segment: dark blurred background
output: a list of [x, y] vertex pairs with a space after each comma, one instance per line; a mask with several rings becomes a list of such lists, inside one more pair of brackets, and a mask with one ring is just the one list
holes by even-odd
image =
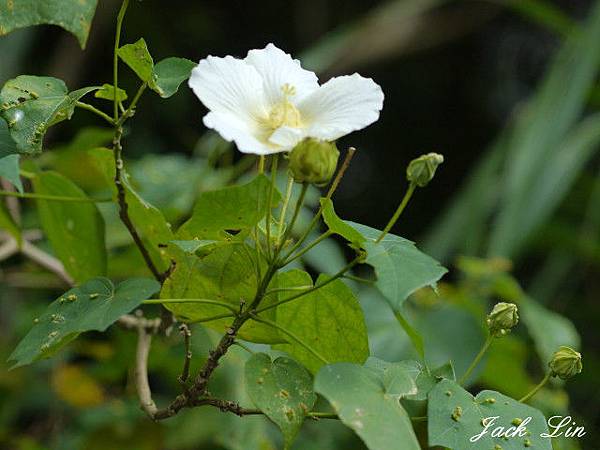
[[[302, 60], [305, 67], [317, 71], [322, 82], [335, 75], [357, 72], [377, 80], [386, 96], [381, 119], [369, 128], [341, 139], [338, 147], [355, 146], [359, 150], [336, 196], [339, 216], [381, 229], [393, 212], [406, 186], [404, 171], [409, 160], [431, 150], [445, 155], [445, 162], [430, 185], [418, 191], [394, 232], [416, 241], [418, 245], [451, 268], [459, 255], [510, 258], [516, 279], [533, 299], [570, 319], [580, 333], [585, 372], [566, 386], [575, 415], [583, 421], [589, 434], [582, 448], [600, 448], [598, 435], [600, 391], [597, 381], [600, 370], [599, 302], [600, 294], [600, 193], [598, 140], [590, 139], [576, 164], [559, 160], [560, 152], [572, 151], [567, 144], [560, 150], [533, 149], [538, 162], [533, 162], [522, 191], [522, 203], [510, 209], [503, 182], [513, 174], [514, 151], [525, 152], [544, 139], [544, 113], [551, 131], [563, 126], [555, 114], [570, 93], [569, 83], [553, 85], [566, 88], [533, 110], [540, 126], [522, 141], [517, 133], [526, 134], [522, 111], [535, 101], [556, 62], [555, 57], [566, 42], [582, 32], [595, 2], [582, 0], [542, 1], [522, 0], [472, 1], [408, 0], [387, 2], [358, 0], [224, 1], [132, 1], [121, 42], [132, 42], [143, 36], [156, 60], [172, 55], [198, 60], [210, 54], [244, 56], [249, 49], [262, 47], [271, 41]], [[110, 81], [114, 21], [119, 1], [100, 0], [86, 51], [81, 51], [74, 37], [55, 27], [32, 27], [0, 38], [0, 83], [23, 73], [54, 76], [65, 80], [70, 89]], [[179, 155], [191, 164], [208, 138], [201, 121], [206, 110], [184, 85], [168, 102], [147, 94], [127, 132], [126, 153], [131, 162], [152, 155]], [[552, 144], [558, 144], [586, 118], [592, 117], [600, 104], [597, 70], [599, 46], [584, 45], [565, 67], [577, 70], [579, 60], [590, 58], [587, 84], [575, 107], [579, 111]], [[45, 146], [54, 148], [70, 141], [79, 128], [97, 123], [93, 116], [79, 113], [72, 120], [50, 130]], [[518, 242], [504, 246], [501, 219], [506, 210], [521, 216], [548, 199], [550, 206], [521, 229], [518, 225], [505, 233], [519, 237]], [[5, 300], [12, 296], [44, 297], [40, 291], [10, 285], [3, 296], [4, 313], [17, 317]], [[22, 430], [35, 422], [35, 401], [29, 413], [15, 413]], [[123, 68], [121, 84], [131, 92], [138, 86], [133, 74]], [[6, 348], [18, 338], [0, 330]], [[536, 190], [536, 179], [547, 173], [545, 189]], [[47, 448], [24, 438], [21, 448]], [[165, 433], [140, 422], [145, 433]], [[121, 448], [162, 448], [138, 443]], [[446, 281], [453, 282], [461, 277], [453, 269]], [[569, 164], [576, 166], [567, 175], [559, 170]], [[540, 363], [528, 362], [528, 368], [539, 372]], [[543, 164], [555, 160], [557, 169]], [[574, 75], [571, 83], [584, 83]], [[487, 160], [494, 168], [483, 170]], [[127, 361], [127, 351], [118, 358]]]

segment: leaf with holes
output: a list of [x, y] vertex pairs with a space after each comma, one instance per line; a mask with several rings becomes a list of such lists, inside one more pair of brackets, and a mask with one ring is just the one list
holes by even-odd
[[[356, 364], [346, 363], [338, 363], [323, 367], [316, 376], [314, 387], [316, 392], [324, 396], [330, 403], [344, 424], [353, 430], [365, 443], [370, 450], [386, 450], [398, 448], [399, 442], [403, 450], [421, 450], [412, 426], [411, 419], [398, 400], [398, 397], [415, 393], [415, 386], [410, 377], [402, 376], [403, 382], [386, 384], [377, 371]], [[395, 377], [400, 377], [399, 373], [395, 373]], [[387, 390], [391, 388], [392, 396]]]
[[312, 409], [316, 401], [316, 395], [312, 388], [312, 380], [310, 375], [302, 366], [292, 359], [285, 357], [280, 357], [272, 361], [270, 356], [264, 353], [256, 353], [249, 358], [245, 366], [245, 382], [247, 392], [254, 404], [281, 429], [285, 439], [285, 448], [289, 449], [300, 429], [308, 412]]
[[71, 118], [77, 101], [86, 94], [98, 89], [97, 87], [87, 87], [69, 93], [64, 82], [56, 78], [22, 75], [7, 81], [0, 92], [0, 115], [8, 125], [10, 135], [15, 142], [19, 153], [32, 154], [41, 152], [43, 137], [49, 127], [64, 120]]
[[[455, 382], [448, 380], [442, 380], [429, 392], [428, 411], [428, 428], [429, 446], [440, 445], [455, 450], [475, 448], [501, 448], [505, 450], [520, 450], [530, 448], [552, 450], [551, 440], [540, 435], [548, 432], [547, 421], [540, 411], [497, 392], [486, 390], [474, 397]], [[498, 427], [503, 427], [508, 434], [500, 436], [490, 433]], [[488, 433], [481, 434], [487, 428]], [[473, 440], [480, 435], [480, 439]]]
[[85, 48], [98, 0], [80, 0], [76, 1], [68, 0], [5, 0], [0, 3], [0, 37], [16, 29], [30, 26], [47, 24], [59, 26], [77, 37], [81, 48]]
[[[276, 349], [286, 351], [303, 364], [314, 374], [325, 364], [343, 361], [361, 363], [365, 361], [369, 354], [367, 331], [362, 310], [352, 291], [341, 280], [335, 280], [314, 291], [295, 300], [277, 306], [277, 324], [288, 330], [313, 349], [320, 356], [318, 357], [293, 339], [288, 339], [288, 343], [277, 345]], [[309, 274], [300, 270], [292, 270], [281, 274], [276, 279], [278, 289], [289, 289], [289, 292], [279, 292], [279, 302], [300, 293], [302, 288], [312, 288], [312, 280]], [[316, 283], [318, 285], [327, 282], [327, 275], [320, 275]]]
[[[81, 282], [106, 273], [107, 259], [105, 243], [105, 233], [104, 222], [95, 204], [90, 202], [67, 202], [43, 200], [37, 199], [38, 211], [42, 227], [55, 253], [61, 261], [67, 271], [76, 281]], [[48, 171], [36, 174], [32, 181], [35, 194], [72, 197], [86, 199], [86, 194], [76, 185], [68, 179], [55, 172]]]
[[42, 316], [34, 320], [34, 326], [18, 345], [10, 356], [8, 361], [15, 361], [13, 368], [29, 364], [37, 360], [50, 357], [81, 333], [92, 330], [103, 331], [123, 315], [128, 313], [154, 294], [159, 290], [160, 286], [155, 280], [141, 278], [126, 280], [115, 287], [109, 279], [103, 278], [95, 278], [83, 284], [70, 290], [50, 304]]

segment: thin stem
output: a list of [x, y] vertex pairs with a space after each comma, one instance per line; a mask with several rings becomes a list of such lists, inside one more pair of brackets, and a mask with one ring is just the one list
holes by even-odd
[[120, 126], [130, 117], [132, 116], [138, 102], [141, 96], [144, 92], [148, 85], [146, 81], [142, 84], [141, 84], [136, 93], [129, 106], [123, 113], [117, 124]]
[[258, 165], [258, 172], [259, 174], [263, 174], [264, 173], [265, 165], [265, 155], [261, 155], [259, 156]]
[[323, 282], [314, 286], [311, 288], [292, 296], [275, 303], [270, 304], [256, 310], [257, 314], [279, 306], [297, 299], [302, 297], [315, 291], [342, 277], [347, 272], [352, 269], [355, 265], [359, 263], [359, 258], [356, 258], [348, 264], [338, 272]]
[[87, 197], [79, 197], [59, 196], [49, 195], [30, 193], [22, 193], [10, 191], [0, 190], [0, 196], [4, 196], [21, 198], [30, 199], [45, 200], [50, 201], [73, 202], [88, 203], [104, 203], [113, 202], [113, 199], [95, 199]]
[[329, 361], [321, 355], [309, 345], [304, 342], [298, 337], [293, 333], [281, 326], [276, 323], [266, 319], [261, 318], [255, 314], [251, 314], [250, 317], [256, 321], [272, 327], [283, 333], [288, 336], [305, 349], [312, 354], [318, 359], [325, 364], [329, 364]]
[[114, 92], [115, 92], [113, 105], [114, 105], [113, 115], [113, 119], [115, 123], [119, 121], [119, 102], [117, 93], [118, 91], [118, 50], [120, 46], [120, 40], [123, 21], [129, 4], [129, 0], [123, 0], [122, 4], [117, 17], [115, 36], [114, 50], [113, 55], [113, 80]]
[[236, 308], [232, 305], [228, 303], [209, 299], [180, 298], [182, 299], [156, 299], [146, 300], [141, 303], [146, 304], [159, 304], [182, 303], [188, 303], [205, 304], [219, 306], [228, 309], [234, 313], [238, 312]]
[[235, 314], [231, 313], [225, 313], [217, 315], [216, 315], [205, 318], [194, 320], [189, 321], [187, 322], [191, 324], [196, 323], [202, 323], [209, 322], [225, 318], [228, 318], [235, 317]]
[[76, 107], [92, 112], [106, 121], [111, 125], [114, 125], [114, 120], [109, 115], [98, 109], [92, 105], [79, 101], [76, 102]]
[[[355, 147], [350, 147], [347, 152], [346, 156], [337, 174], [326, 195], [325, 199], [331, 199], [346, 171], [356, 151]], [[322, 202], [315, 215], [307, 228], [287, 254], [286, 259], [296, 251], [303, 243], [317, 225], [321, 216], [323, 211]]]
[[252, 354], [256, 353], [247, 346], [243, 344], [238, 341], [235, 341], [233, 345], [239, 346], [239, 347], [243, 349], [247, 352], [251, 354]]
[[293, 188], [294, 180], [292, 176], [288, 174], [288, 181], [284, 200], [281, 211], [280, 216], [278, 231], [277, 246], [281, 245], [280, 244], [280, 240], [282, 236], [287, 210], [288, 205], [290, 200]]
[[265, 297], [275, 293], [283, 292], [296, 291], [300, 291], [312, 288], [314, 286], [310, 285], [307, 285], [303, 286], [298, 286], [288, 287], [274, 288], [264, 293]]
[[271, 183], [268, 195], [267, 211], [265, 220], [267, 248], [267, 255], [270, 259], [271, 255], [271, 228], [272, 206], [272, 201], [276, 182], [277, 170], [279, 155], [275, 154], [272, 158], [271, 169]]
[[282, 264], [282, 266], [286, 266], [293, 261], [301, 257], [324, 240], [330, 237], [334, 233], [329, 230], [317, 237], [313, 242], [303, 248], [295, 254], [286, 259]]
[[191, 331], [187, 325], [184, 323], [180, 325], [179, 329], [184, 339], [185, 354], [183, 367], [182, 372], [179, 378], [179, 382], [185, 385], [189, 377], [189, 373], [190, 365], [192, 357], [191, 342]]
[[391, 218], [375, 242], [377, 243], [380, 242], [391, 229], [397, 221], [404, 210], [413, 194], [416, 187], [415, 183], [411, 182], [400, 204]]
[[[278, 248], [278, 254], [284, 246], [288, 238], [289, 238], [293, 231], [294, 226], [296, 222], [304, 202], [309, 185], [307, 183], [303, 183], [301, 191], [299, 196], [297, 200], [293, 215], [281, 239], [281, 247]], [[286, 257], [283, 259], [287, 259], [287, 255]]]
[[350, 274], [346, 274], [342, 277], [356, 282], [367, 284], [374, 284], [375, 282], [375, 280], [368, 279], [356, 276]]
[[552, 375], [552, 372], [547, 372], [546, 374], [540, 383], [534, 387], [531, 391], [520, 399], [519, 402], [525, 402], [535, 395], [549, 380]]
[[148, 357], [150, 349], [152, 336], [147, 332], [145, 328], [140, 326], [138, 329], [138, 341], [136, 351], [135, 378], [135, 384], [142, 409], [152, 418], [157, 411], [157, 407], [152, 398], [151, 390], [149, 385], [147, 368]]
[[474, 369], [478, 364], [492, 343], [494, 338], [490, 334], [487, 338], [479, 352], [476, 356], [467, 370], [460, 379], [458, 383], [461, 385], [466, 381]]

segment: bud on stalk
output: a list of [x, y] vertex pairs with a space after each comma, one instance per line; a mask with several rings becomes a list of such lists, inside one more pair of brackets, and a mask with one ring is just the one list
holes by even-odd
[[335, 172], [339, 156], [339, 152], [335, 143], [309, 138], [299, 143], [290, 153], [289, 158], [289, 169], [295, 181], [299, 183], [310, 183], [318, 186], [325, 185], [331, 179]]

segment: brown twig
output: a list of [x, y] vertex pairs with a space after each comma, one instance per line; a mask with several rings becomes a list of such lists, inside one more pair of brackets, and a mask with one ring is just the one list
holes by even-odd
[[179, 329], [184, 339], [185, 355], [183, 368], [179, 380], [181, 384], [185, 385], [189, 377], [189, 373], [190, 365], [192, 357], [191, 344], [191, 331], [187, 325], [184, 323], [180, 325]]
[[117, 191], [117, 199], [119, 207], [119, 217], [128, 230], [137, 247], [140, 251], [145, 262], [155, 278], [160, 282], [164, 282], [165, 276], [157, 268], [154, 263], [138, 232], [129, 215], [128, 206], [126, 199], [126, 190], [124, 185], [124, 181], [122, 151], [122, 146], [121, 141], [123, 130], [121, 126], [115, 127], [115, 134], [113, 140], [113, 149], [115, 164], [115, 176], [114, 181]]

